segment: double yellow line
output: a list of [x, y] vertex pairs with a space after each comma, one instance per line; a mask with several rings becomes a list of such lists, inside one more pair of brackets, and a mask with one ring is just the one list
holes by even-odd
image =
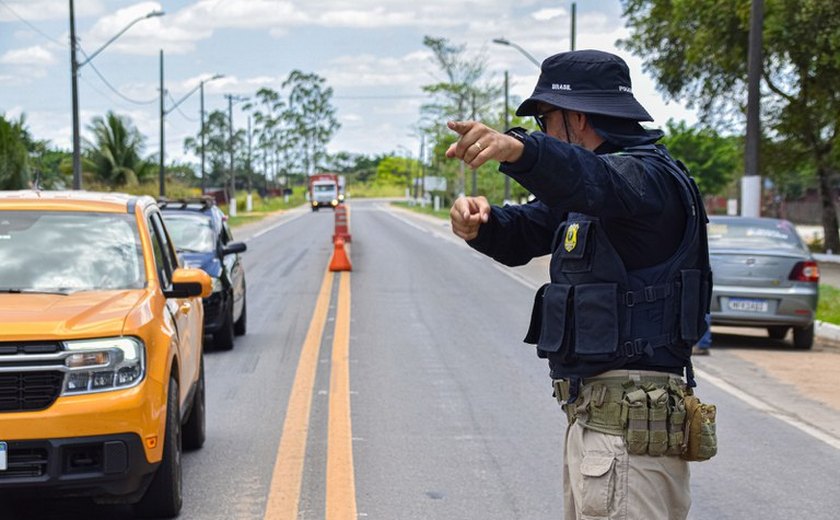
[[[312, 396], [321, 342], [326, 323], [334, 277], [334, 273], [327, 271], [321, 285], [314, 313], [302, 349], [287, 409], [264, 516], [265, 520], [297, 520], [309, 426]], [[330, 374], [327, 459], [326, 476], [326, 520], [355, 520], [357, 516], [353, 463], [349, 384], [350, 273], [342, 271], [339, 282]]]

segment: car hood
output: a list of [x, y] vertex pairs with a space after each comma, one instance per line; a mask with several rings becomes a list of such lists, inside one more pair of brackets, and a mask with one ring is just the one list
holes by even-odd
[[185, 266], [199, 268], [203, 270], [209, 275], [217, 278], [221, 276], [222, 267], [221, 263], [214, 253], [181, 252], [180, 254], [184, 262]]
[[39, 340], [80, 338], [122, 334], [127, 316], [138, 304], [147, 292], [143, 289], [118, 291], [89, 291], [73, 293], [68, 295], [52, 294], [0, 294], [0, 341], [14, 338], [18, 340], [35, 339]]

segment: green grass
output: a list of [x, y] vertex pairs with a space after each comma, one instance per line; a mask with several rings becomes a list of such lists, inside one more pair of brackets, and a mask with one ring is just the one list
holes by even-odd
[[840, 289], [824, 284], [820, 284], [819, 288], [820, 292], [816, 318], [819, 320], [830, 323], [840, 325]]
[[411, 205], [407, 202], [403, 201], [393, 202], [391, 204], [413, 211], [430, 215], [446, 220], [448, 221], [450, 209], [448, 208], [442, 208], [438, 211], [434, 211], [434, 207], [431, 203], [424, 208], [419, 205]]
[[[237, 195], [237, 217], [229, 217], [229, 222], [232, 227], [235, 227], [260, 220], [277, 211], [286, 210], [298, 206], [305, 203], [304, 190], [302, 187], [295, 187], [293, 195], [289, 196], [289, 201], [287, 204], [284, 197], [273, 197], [264, 199], [259, 197], [255, 192], [252, 197], [253, 208], [251, 212], [245, 212], [247, 194]], [[227, 205], [220, 206], [224, 212], [228, 214], [229, 208]]]

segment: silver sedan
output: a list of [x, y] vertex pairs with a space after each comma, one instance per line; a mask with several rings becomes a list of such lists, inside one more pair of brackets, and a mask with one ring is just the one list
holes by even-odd
[[814, 338], [814, 323], [818, 299], [819, 271], [817, 263], [791, 223], [785, 220], [767, 218], [723, 217], [712, 216], [708, 228], [710, 257], [713, 274], [713, 296], [711, 306], [711, 320], [714, 325], [765, 328], [772, 339], [785, 339], [789, 329], [793, 328], [793, 344], [796, 348], [811, 349]]

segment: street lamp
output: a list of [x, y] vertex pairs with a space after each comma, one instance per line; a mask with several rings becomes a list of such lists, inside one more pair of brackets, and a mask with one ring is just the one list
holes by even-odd
[[224, 77], [222, 74], [216, 74], [209, 78], [200, 81], [198, 85], [189, 91], [178, 100], [170, 107], [167, 110], [164, 105], [164, 100], [165, 92], [163, 77], [163, 50], [160, 50], [160, 147], [159, 170], [159, 196], [165, 197], [165, 116], [173, 111], [196, 91], [201, 90], [201, 146], [202, 176], [202, 194], [204, 191], [204, 100], [203, 87], [204, 83]]
[[134, 25], [143, 20], [164, 15], [164, 11], [154, 11], [133, 20], [120, 31], [106, 42], [98, 49], [87, 57], [83, 62], [79, 63], [77, 57], [77, 49], [78, 45], [75, 28], [74, 1], [69, 0], [70, 15], [71, 85], [73, 129], [73, 189], [77, 190], [81, 188], [80, 130], [78, 94], [78, 70], [90, 61]]
[[541, 63], [529, 53], [521, 47], [515, 43], [508, 40], [504, 38], [496, 38], [491, 41], [497, 44], [508, 46], [510, 46], [516, 49], [539, 68]]

